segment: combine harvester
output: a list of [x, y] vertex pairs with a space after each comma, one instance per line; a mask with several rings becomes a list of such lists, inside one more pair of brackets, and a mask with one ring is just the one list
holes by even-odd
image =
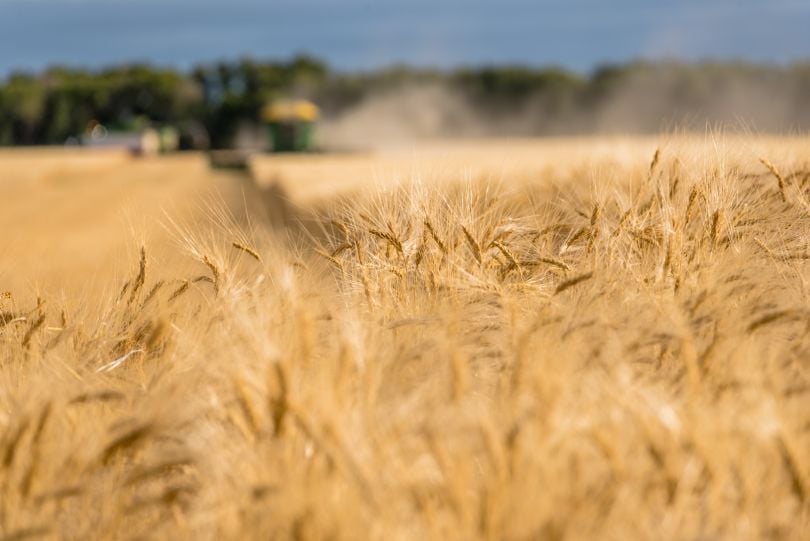
[[[315, 126], [320, 114], [319, 108], [313, 103], [307, 100], [276, 100], [262, 109], [262, 120], [266, 134], [266, 146], [264, 150], [269, 153], [294, 153], [311, 152], [315, 150]], [[226, 169], [249, 172], [250, 168], [251, 157], [256, 154], [256, 150], [232, 149], [226, 150], [213, 150], [209, 153], [210, 165], [216, 169]]]
[[267, 131], [269, 148], [270, 152], [310, 152], [315, 150], [315, 126], [320, 114], [319, 108], [312, 102], [305, 100], [281, 100], [273, 103], [264, 108], [262, 115]]

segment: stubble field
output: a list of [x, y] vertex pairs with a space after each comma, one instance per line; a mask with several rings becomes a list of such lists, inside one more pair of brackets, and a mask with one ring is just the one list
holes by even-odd
[[371, 156], [257, 157], [252, 164], [258, 188], [244, 175], [209, 171], [201, 155], [139, 160], [116, 154], [83, 155], [52, 151], [0, 151], [0, 539], [797, 539], [810, 532], [810, 316], [808, 301], [810, 209], [810, 139], [712, 135], [703, 137], [615, 138], [437, 144]]

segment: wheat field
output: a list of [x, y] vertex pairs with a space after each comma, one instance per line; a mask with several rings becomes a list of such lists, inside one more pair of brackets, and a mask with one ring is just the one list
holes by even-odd
[[[454, 144], [379, 156], [258, 157], [253, 165], [259, 184], [274, 186], [269, 196], [234, 174], [208, 172], [201, 156], [140, 160], [114, 155], [84, 157], [61, 153], [0, 154], [0, 539], [320, 539], [351, 540], [806, 539], [810, 533], [810, 159], [808, 138], [716, 135], [640, 139], [572, 139]], [[270, 195], [285, 208], [284, 224], [261, 213]]]

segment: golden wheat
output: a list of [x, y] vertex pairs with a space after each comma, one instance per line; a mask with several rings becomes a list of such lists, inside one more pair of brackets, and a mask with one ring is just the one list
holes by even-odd
[[[0, 538], [5, 539], [708, 539], [805, 539], [810, 527], [810, 370], [808, 230], [805, 139], [750, 139], [721, 142], [693, 139], [545, 142], [550, 164], [530, 161], [544, 152], [520, 152], [525, 173], [512, 162], [504, 179], [463, 181], [442, 178], [384, 188], [364, 184], [352, 198], [335, 197], [295, 208], [286, 229], [214, 212], [210, 220], [169, 221], [164, 237], [151, 230], [128, 241], [137, 263], [122, 255], [92, 279], [76, 260], [53, 262], [59, 273], [41, 268], [47, 252], [30, 253], [29, 282], [13, 276], [0, 295]], [[63, 288], [69, 263], [87, 289]], [[30, 194], [4, 200], [11, 220]], [[0, 259], [0, 279], [14, 274], [17, 262]], [[44, 226], [31, 225], [31, 251]], [[87, 251], [120, 245], [88, 242]], [[779, 156], [778, 166], [758, 159], [760, 155]], [[466, 157], [477, 168], [478, 147]], [[143, 172], [144, 163], [117, 164]]]

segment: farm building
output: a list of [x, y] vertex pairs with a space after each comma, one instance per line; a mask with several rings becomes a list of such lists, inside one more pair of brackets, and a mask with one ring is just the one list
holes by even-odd
[[88, 147], [117, 149], [126, 150], [135, 155], [148, 156], [164, 152], [171, 152], [178, 149], [179, 136], [176, 129], [168, 127], [158, 129], [150, 127], [132, 127], [128, 129], [109, 129], [96, 121], [89, 125], [87, 130], [81, 139], [81, 144]]

